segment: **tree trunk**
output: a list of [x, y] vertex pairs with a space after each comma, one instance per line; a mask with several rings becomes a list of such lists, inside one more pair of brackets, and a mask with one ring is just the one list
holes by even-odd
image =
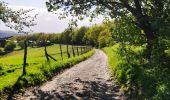
[[149, 17], [147, 16], [141, 15], [143, 16], [137, 17], [138, 28], [139, 26], [142, 30], [143, 29], [144, 32], [147, 40], [147, 44], [146, 48], [145, 53], [146, 58], [149, 59], [151, 58], [152, 52], [154, 48], [154, 45], [158, 43], [156, 41], [157, 39], [155, 35], [156, 31], [155, 33], [155, 30], [152, 29], [151, 26], [149, 19]]
[[157, 43], [156, 40], [157, 40], [155, 36], [154, 37], [154, 33], [151, 29], [150, 31], [148, 27], [148, 29], [146, 28], [144, 28], [144, 30], [147, 40], [147, 44], [145, 54], [147, 59], [150, 59], [152, 54], [153, 48], [154, 50], [154, 45], [158, 44]]
[[26, 71], [27, 59], [27, 41], [25, 39], [24, 44], [24, 56], [23, 69], [23, 75], [26, 75]]

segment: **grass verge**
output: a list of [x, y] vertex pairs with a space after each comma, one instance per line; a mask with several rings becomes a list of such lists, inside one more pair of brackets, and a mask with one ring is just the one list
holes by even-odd
[[0, 83], [0, 91], [1, 95], [5, 93], [2, 92], [9, 93], [7, 94], [11, 93], [13, 94], [15, 92], [24, 88], [41, 84], [46, 81], [57, 73], [64, 69], [68, 68], [88, 58], [94, 54], [94, 50], [92, 50], [88, 52], [79, 56], [61, 61], [46, 63], [33, 66], [32, 67], [30, 66], [27, 67], [27, 74], [23, 76], [22, 75], [22, 70], [19, 69], [12, 73], [12, 75], [10, 74], [9, 76], [8, 74], [4, 76], [0, 77], [0, 80], [4, 80]]
[[[107, 54], [108, 58], [109, 68], [111, 71], [113, 77], [117, 82], [117, 83], [121, 85], [124, 90], [126, 95], [127, 95], [130, 100], [170, 100], [170, 72], [169, 67], [162, 66], [161, 68], [146, 66], [147, 67], [140, 65], [135, 65], [137, 58], [133, 60], [131, 60], [131, 63], [135, 63], [133, 65], [129, 64], [123, 64], [124, 62], [121, 58], [119, 54], [117, 54], [118, 46], [117, 44], [111, 47], [107, 47], [103, 48], [103, 51]], [[167, 52], [169, 56], [170, 53], [168, 52]], [[141, 48], [137, 48], [135, 49], [139, 49]], [[170, 62], [165, 62], [168, 63]]]

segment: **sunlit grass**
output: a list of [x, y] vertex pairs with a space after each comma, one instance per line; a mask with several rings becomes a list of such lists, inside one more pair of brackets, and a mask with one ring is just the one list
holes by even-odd
[[[67, 54], [64, 54], [64, 60], [62, 61], [59, 53], [58, 55], [55, 54], [60, 52], [59, 49], [59, 45], [51, 45], [53, 46], [49, 46], [48, 49], [49, 54], [56, 58], [58, 60], [57, 62], [53, 61], [50, 62], [50, 65], [46, 63], [46, 60], [44, 56], [44, 52], [43, 49], [45, 48], [29, 48], [28, 51], [28, 63], [31, 63], [30, 65], [26, 67], [27, 73], [25, 76], [22, 76], [22, 61], [23, 50], [19, 51], [15, 51], [0, 58], [0, 60], [2, 64], [1, 67], [3, 68], [0, 70], [1, 74], [2, 72], [5, 74], [0, 76], [0, 91], [2, 91], [6, 89], [12, 89], [14, 85], [15, 84], [16, 84], [21, 88], [25, 86], [32, 86], [38, 84], [39, 84], [45, 81], [50, 77], [52, 77], [53, 73], [54, 73], [62, 69], [72, 66], [77, 63], [87, 58], [93, 54], [94, 52], [94, 50], [91, 51], [82, 55], [74, 57], [73, 56], [69, 59], [67, 58]], [[66, 51], [66, 46], [63, 46], [63, 51]], [[38, 64], [31, 64], [33, 63], [31, 62], [35, 62]], [[20, 76], [21, 78], [22, 79], [18, 80]], [[14, 65], [15, 63], [15, 66], [11, 66]], [[71, 48], [68, 49], [71, 50]], [[20, 59], [21, 61], [19, 61]], [[71, 51], [70, 52], [71, 54]], [[76, 54], [76, 51], [75, 52]], [[3, 66], [4, 65], [6, 66]]]

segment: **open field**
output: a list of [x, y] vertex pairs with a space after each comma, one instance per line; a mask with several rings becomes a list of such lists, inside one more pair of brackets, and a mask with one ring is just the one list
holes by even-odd
[[[18, 65], [23, 63], [23, 55], [24, 51], [22, 50], [18, 51], [15, 51], [3, 56], [0, 56], [0, 64], [7, 65]], [[40, 63], [45, 60], [44, 48], [43, 47], [39, 48], [30, 48], [29, 46], [28, 50], [27, 61], [29, 64], [34, 63]], [[59, 45], [56, 44], [48, 47], [47, 48], [48, 53], [54, 57], [55, 59], [59, 60], [61, 59]], [[66, 45], [64, 45], [63, 47], [62, 45], [63, 52], [66, 51]], [[69, 51], [72, 51], [71, 47], [69, 45]], [[66, 58], [67, 58], [66, 52], [63, 57]], [[70, 52], [71, 54], [73, 53], [71, 52]]]
[[[1, 71], [0, 72], [5, 71], [7, 71], [15, 69], [22, 68], [23, 61], [23, 57], [24, 51], [22, 50], [18, 51], [14, 51], [10, 53], [3, 56], [0, 56], [0, 66], [3, 66]], [[27, 59], [28, 66], [34, 66], [38, 64], [40, 64], [45, 61], [46, 61], [44, 50], [44, 48], [43, 47], [39, 48], [30, 48], [29, 46], [28, 50]], [[52, 56], [57, 60], [61, 60], [60, 49], [59, 50], [59, 45], [56, 44], [48, 47], [47, 48], [48, 53]], [[62, 47], [62, 51], [65, 52], [66, 52], [66, 45], [63, 45]], [[68, 57], [67, 58], [67, 53], [63, 53], [63, 59], [67, 59]], [[70, 46], [69, 45], [69, 49], [71, 56], [72, 57], [73, 57], [72, 52], [72, 50]], [[80, 50], [79, 51], [80, 53]]]
[[[23, 76], [22, 77], [22, 72], [23, 54], [24, 50], [15, 51], [0, 57], [0, 91], [2, 91], [5, 89], [9, 89], [9, 90], [13, 89], [15, 84], [19, 84], [19, 87], [24, 87], [25, 85], [29, 86], [39, 84], [44, 81], [50, 76], [51, 77], [55, 70], [58, 70], [63, 68], [64, 67], [69, 67], [82, 60], [83, 60], [91, 55], [92, 55], [92, 53], [88, 54], [84, 54], [80, 56], [77, 56], [73, 58], [71, 45], [70, 47], [69, 45], [69, 51], [71, 55], [71, 58], [69, 59], [68, 60], [67, 53], [63, 53], [63, 57], [64, 59], [62, 62], [60, 52], [59, 45], [56, 44], [48, 47], [47, 46], [47, 50], [50, 55], [54, 57], [57, 61], [58, 62], [55, 62], [51, 60], [50, 65], [46, 63], [45, 64], [46, 60], [44, 52], [44, 48], [28, 48], [28, 55], [27, 59], [28, 65], [26, 69], [27, 69], [27, 75]], [[67, 51], [66, 50], [66, 46], [64, 44], [62, 47], [63, 52]], [[79, 52], [81, 51], [79, 48]], [[76, 49], [75, 52], [76, 54]]]

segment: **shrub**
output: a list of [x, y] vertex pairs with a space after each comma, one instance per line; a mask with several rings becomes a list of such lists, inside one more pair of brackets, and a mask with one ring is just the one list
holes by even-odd
[[[155, 68], [151, 67], [142, 60], [141, 59], [142, 63], [141, 64], [140, 59], [143, 57], [141, 56], [140, 55], [140, 50], [142, 50], [142, 47], [133, 46], [135, 47], [130, 51], [130, 49], [129, 48], [126, 52], [129, 58], [125, 57], [119, 53], [120, 49], [119, 47], [115, 45], [112, 47], [106, 47], [103, 49], [108, 56], [108, 60], [109, 66], [111, 70], [113, 78], [117, 81], [116, 82], [122, 85], [122, 89], [124, 90], [125, 94], [129, 99], [136, 100], [146, 100], [144, 99], [151, 100], [169, 100], [170, 94], [170, 82], [169, 84], [170, 76], [170, 72], [168, 68], [164, 69], [163, 68], [163, 67], [158, 68], [160, 67]], [[169, 59], [164, 65], [168, 64]], [[129, 61], [126, 60], [128, 59]], [[133, 56], [132, 54], [133, 52]]]
[[2, 64], [0, 64], [0, 70], [4, 69], [3, 68]]
[[4, 50], [7, 51], [13, 51], [16, 46], [17, 45], [13, 42], [9, 42], [5, 45]]
[[18, 44], [21, 48], [22, 50], [24, 47], [24, 41], [19, 41]]
[[3, 51], [0, 47], [0, 55]]

